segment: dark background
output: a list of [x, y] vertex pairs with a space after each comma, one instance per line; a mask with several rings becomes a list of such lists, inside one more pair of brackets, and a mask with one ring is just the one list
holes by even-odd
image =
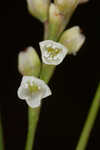
[[[99, 14], [100, 16], [99, 0], [90, 0], [89, 4], [85, 4], [78, 7], [71, 20], [68, 27], [70, 27], [79, 24], [87, 38], [85, 43], [76, 57], [72, 56], [68, 56], [65, 60], [61, 65], [57, 67], [56, 71], [50, 83], [50, 86], [53, 92], [52, 96], [43, 101], [40, 117], [39, 123], [37, 128], [35, 144], [35, 150], [48, 150], [63, 149], [74, 150], [85, 120], [87, 114], [93, 98], [98, 83], [100, 79], [100, 33]], [[22, 50], [28, 46], [34, 46], [39, 53], [39, 47], [38, 45], [39, 41], [42, 41], [43, 31], [43, 27], [41, 23], [29, 15], [26, 6], [26, 0], [10, 0], [0, 2], [0, 67], [0, 110], [2, 114], [2, 119], [3, 123], [4, 131], [5, 144], [6, 150], [23, 150], [26, 137], [27, 127], [27, 106], [25, 102], [18, 99], [16, 92], [21, 80], [21, 76], [18, 72], [17, 67], [17, 56], [20, 50]], [[90, 137], [87, 149], [88, 150], [100, 149], [100, 120], [99, 113]]]

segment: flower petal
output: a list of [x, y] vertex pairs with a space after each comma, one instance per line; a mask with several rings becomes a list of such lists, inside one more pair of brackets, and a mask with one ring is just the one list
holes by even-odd
[[46, 82], [43, 82], [45, 81], [41, 82], [42, 90], [42, 94], [43, 92], [42, 98], [45, 98], [51, 95], [52, 95], [52, 93], [48, 85], [44, 83]]
[[20, 86], [17, 92], [19, 98], [23, 100], [24, 100], [30, 95], [29, 90], [24, 88]]
[[[49, 87], [44, 81], [32, 76], [31, 78], [30, 76], [31, 81], [35, 81], [33, 82], [38, 85], [40, 88], [40, 92], [42, 93], [42, 97], [40, 98], [44, 98], [51, 95], [52, 93]], [[23, 77], [25, 81], [28, 81], [29, 80], [27, 76], [25, 76]]]
[[42, 95], [41, 93], [36, 93], [38, 94], [33, 94], [26, 99], [27, 104], [31, 107], [33, 108], [38, 107], [39, 107], [41, 103]]

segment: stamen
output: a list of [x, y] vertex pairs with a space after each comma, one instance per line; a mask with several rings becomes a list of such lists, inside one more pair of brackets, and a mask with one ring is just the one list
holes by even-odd
[[49, 47], [48, 46], [47, 51], [49, 55], [49, 57], [53, 58], [52, 59], [59, 54], [61, 50], [56, 48], [54, 45], [53, 47]]
[[28, 85], [28, 87], [31, 93], [36, 92], [37, 92], [41, 89], [40, 86], [39, 86], [32, 81], [27, 83]]

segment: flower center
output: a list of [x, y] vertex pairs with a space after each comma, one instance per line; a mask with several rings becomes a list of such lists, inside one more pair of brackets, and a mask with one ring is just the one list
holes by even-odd
[[29, 83], [28, 81], [28, 86], [29, 90], [31, 93], [35, 93], [39, 91], [40, 89], [40, 87], [36, 84], [33, 82]]
[[45, 49], [47, 49], [46, 53], [46, 57], [52, 58], [52, 59], [56, 57], [57, 57], [57, 56], [60, 52], [62, 50], [55, 47], [54, 48], [52, 47], [48, 47]]

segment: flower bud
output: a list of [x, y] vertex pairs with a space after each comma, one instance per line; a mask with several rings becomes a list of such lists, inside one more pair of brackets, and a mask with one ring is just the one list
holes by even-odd
[[67, 14], [68, 15], [69, 13], [69, 16], [71, 12], [71, 15], [74, 9], [75, 9], [78, 4], [79, 0], [54, 0], [55, 3], [58, 8], [62, 14], [66, 15]]
[[18, 58], [18, 68], [20, 73], [24, 76], [25, 75], [30, 76], [34, 76], [32, 75], [37, 76], [38, 76], [39, 72], [40, 74], [41, 63], [37, 53], [36, 52], [34, 48], [30, 47], [29, 47], [25, 50], [27, 51], [23, 51], [19, 53]]
[[57, 39], [61, 33], [63, 29], [64, 16], [60, 13], [59, 9], [57, 8], [55, 4], [51, 3], [49, 11], [49, 35], [48, 39], [51, 40], [57, 40]]
[[82, 4], [88, 2], [90, 0], [79, 0], [79, 4]]
[[28, 9], [31, 15], [37, 18], [42, 22], [46, 21], [48, 16], [48, 12], [50, 1], [51, 0], [27, 0]]
[[85, 41], [85, 37], [81, 32], [79, 27], [78, 26], [74, 26], [76, 27], [73, 27], [65, 31], [62, 35], [59, 42], [64, 45], [64, 46], [68, 48], [69, 52], [68, 50], [68, 54], [74, 54], [79, 51], [79, 50], [82, 46]]

